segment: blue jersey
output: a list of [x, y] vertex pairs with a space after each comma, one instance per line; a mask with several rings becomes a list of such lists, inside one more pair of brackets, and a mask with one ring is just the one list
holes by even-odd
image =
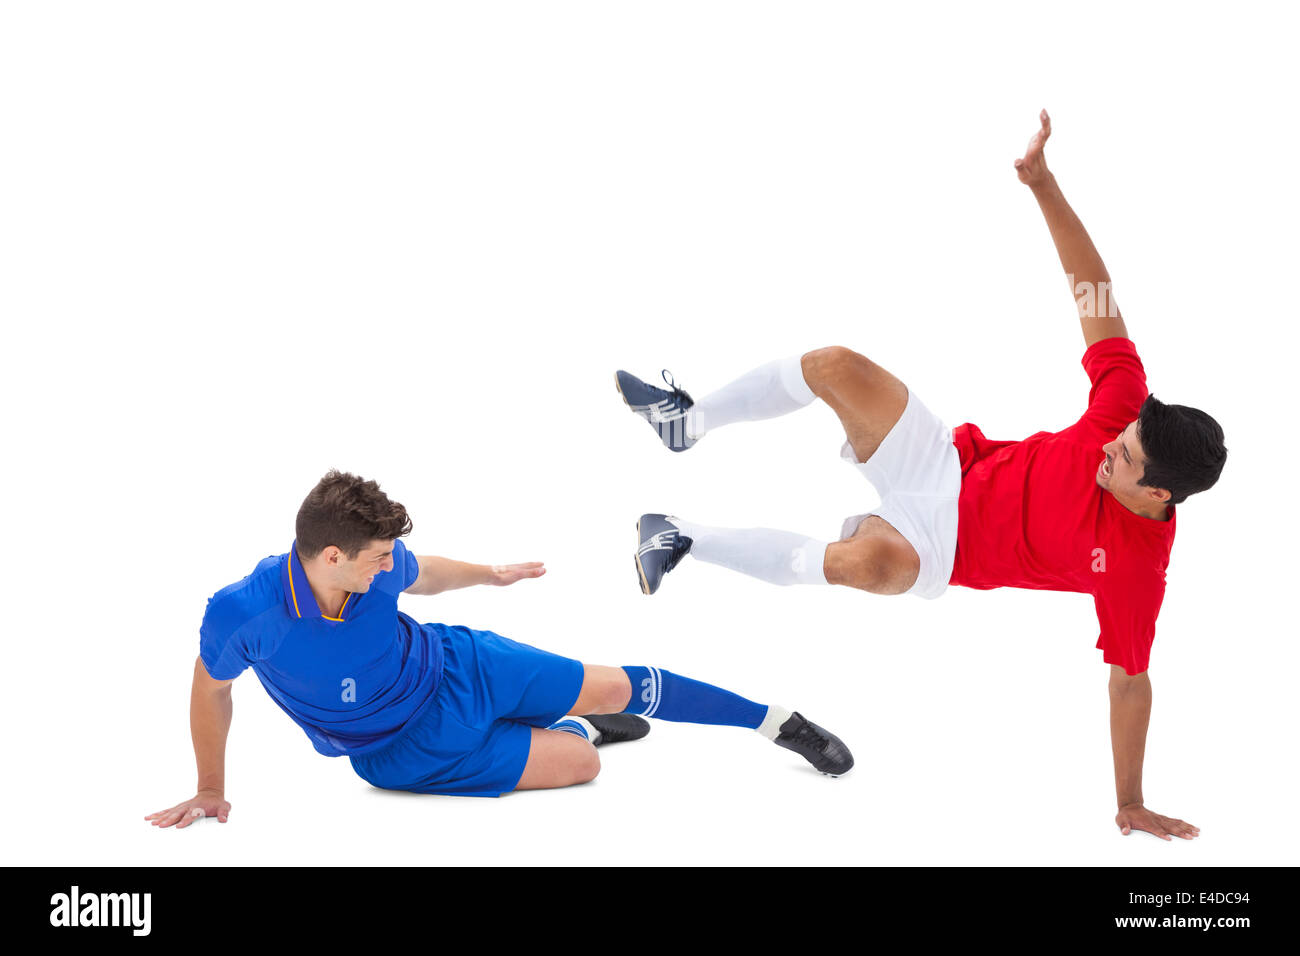
[[397, 609], [397, 596], [419, 576], [418, 562], [399, 539], [393, 545], [393, 570], [376, 574], [367, 593], [348, 595], [337, 619], [324, 616], [317, 605], [296, 550], [263, 559], [247, 577], [217, 592], [209, 601], [200, 632], [200, 656], [210, 676], [218, 680], [232, 679], [251, 666], [271, 698], [307, 733], [317, 751], [328, 756], [363, 754], [385, 746], [432, 701], [443, 667], [442, 624], [422, 625]]

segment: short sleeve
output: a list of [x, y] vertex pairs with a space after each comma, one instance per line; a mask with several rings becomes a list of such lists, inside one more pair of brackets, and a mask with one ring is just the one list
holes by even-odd
[[210, 676], [217, 680], [231, 680], [238, 676], [253, 662], [249, 650], [239, 636], [239, 631], [246, 618], [237, 602], [219, 595], [209, 599], [200, 631], [200, 656]]
[[399, 539], [394, 542], [393, 553], [393, 569], [376, 577], [373, 587], [377, 589], [395, 596], [406, 590], [419, 576], [420, 570], [417, 557]]
[[1102, 650], [1105, 663], [1121, 666], [1130, 677], [1148, 670], [1157, 619], [1165, 591], [1165, 582], [1161, 576], [1146, 583], [1116, 578], [1117, 585], [1096, 592], [1095, 601], [1100, 632], [1096, 647]]
[[[394, 543], [394, 571], [403, 569], [401, 590], [404, 591], [414, 583], [419, 576], [420, 570], [417, 557], [399, 540]], [[399, 561], [399, 552], [402, 557]]]
[[1088, 408], [1074, 427], [1085, 429], [1104, 442], [1113, 438], [1136, 418], [1148, 394], [1144, 367], [1131, 340], [1120, 336], [1097, 341], [1085, 351], [1081, 361], [1091, 383]]

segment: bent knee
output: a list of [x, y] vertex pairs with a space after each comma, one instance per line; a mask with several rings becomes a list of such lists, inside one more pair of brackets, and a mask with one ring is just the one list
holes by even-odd
[[595, 779], [601, 769], [601, 763], [598, 751], [594, 746], [588, 746], [583, 754], [570, 765], [572, 777], [571, 784], [578, 784], [585, 783]]
[[834, 383], [861, 366], [864, 357], [850, 349], [842, 346], [831, 346], [810, 351], [802, 356], [801, 365], [806, 381], [813, 392], [832, 387]]
[[584, 665], [584, 686], [578, 702], [589, 713], [605, 714], [622, 712], [629, 704], [632, 690], [630, 680], [626, 672], [620, 667], [612, 667]]
[[868, 535], [830, 544], [827, 549], [826, 578], [829, 583], [849, 586], [879, 594], [900, 594], [910, 589], [919, 576], [919, 558], [913, 548], [904, 540], [894, 540], [883, 536]]
[[628, 706], [631, 696], [631, 684], [627, 674], [620, 669], [616, 676], [612, 677], [601, 689], [600, 700], [601, 707], [596, 713], [618, 713], [622, 711]]

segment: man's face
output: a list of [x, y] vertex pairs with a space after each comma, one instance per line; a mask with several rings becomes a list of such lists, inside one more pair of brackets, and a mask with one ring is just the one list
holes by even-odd
[[394, 540], [373, 540], [367, 547], [362, 549], [354, 560], [349, 561], [340, 550], [337, 555], [336, 571], [339, 586], [354, 593], [366, 593], [376, 575], [394, 568], [393, 555]]
[[1103, 446], [1104, 458], [1099, 465], [1096, 475], [1097, 484], [1102, 488], [1123, 498], [1146, 496], [1155, 489], [1137, 484], [1145, 472], [1145, 454], [1138, 439], [1138, 424], [1136, 419], [1127, 425], [1116, 438]]

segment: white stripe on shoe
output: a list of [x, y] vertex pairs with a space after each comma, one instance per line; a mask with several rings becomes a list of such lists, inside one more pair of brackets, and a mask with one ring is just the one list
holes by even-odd
[[660, 531], [643, 542], [638, 550], [638, 555], [644, 555], [651, 551], [660, 550], [671, 550], [675, 544], [675, 539], [679, 532], [675, 530]]
[[665, 399], [650, 405], [629, 405], [633, 411], [645, 417], [653, 424], [661, 424], [674, 422], [685, 417], [688, 410], [681, 408], [679, 404], [669, 399]]

